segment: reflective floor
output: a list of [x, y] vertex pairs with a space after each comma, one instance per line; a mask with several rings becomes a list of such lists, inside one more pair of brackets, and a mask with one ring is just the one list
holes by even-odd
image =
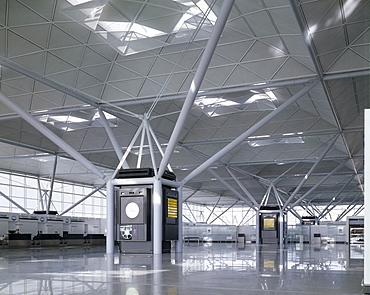
[[344, 244], [313, 245], [307, 244], [288, 244], [282, 249], [274, 245], [263, 245], [247, 244], [243, 247], [238, 247], [238, 244], [201, 244], [191, 243], [186, 245], [182, 254], [144, 255], [125, 255], [118, 253], [106, 256], [104, 247], [76, 248], [4, 249], [0, 249], [0, 294], [106, 294], [143, 295], [147, 294], [170, 295], [192, 294], [215, 295], [223, 294], [234, 295], [244, 294], [259, 295], [277, 295], [288, 294], [309, 295], [334, 294], [338, 295], [351, 294], [362, 294], [361, 282], [363, 278], [363, 248], [358, 245], [351, 247]]

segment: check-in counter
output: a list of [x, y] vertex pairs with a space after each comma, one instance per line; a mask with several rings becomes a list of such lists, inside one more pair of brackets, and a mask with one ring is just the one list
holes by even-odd
[[3, 241], [2, 239], [3, 245], [3, 247], [16, 248], [23, 248], [30, 247], [31, 245], [31, 234], [16, 234], [10, 233], [12, 234], [7, 234], [5, 235]]
[[68, 234], [64, 233], [63, 236], [63, 245], [74, 246], [80, 246], [84, 245], [85, 241], [83, 234]]
[[40, 233], [32, 237], [32, 234], [6, 234], [0, 238], [0, 248], [19, 248], [42, 247], [55, 247], [78, 246], [92, 246], [97, 245], [97, 246], [106, 244], [106, 237], [102, 234], [89, 234], [85, 236], [82, 234], [70, 234], [64, 233], [62, 238], [58, 233], [52, 234], [46, 234]]
[[59, 246], [61, 242], [61, 238], [59, 234], [40, 234], [40, 233], [34, 237], [32, 242], [31, 245], [34, 246], [51, 247], [55, 247]]
[[106, 242], [106, 236], [105, 238], [104, 234], [89, 234], [85, 236], [85, 244], [94, 245], [104, 245]]

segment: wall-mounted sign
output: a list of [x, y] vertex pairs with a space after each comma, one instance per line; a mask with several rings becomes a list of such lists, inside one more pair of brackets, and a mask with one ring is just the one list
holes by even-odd
[[13, 215], [9, 218], [13, 221], [18, 221], [18, 216], [17, 215]]
[[39, 222], [44, 223], [48, 220], [47, 219], [45, 216], [40, 216], [39, 218]]

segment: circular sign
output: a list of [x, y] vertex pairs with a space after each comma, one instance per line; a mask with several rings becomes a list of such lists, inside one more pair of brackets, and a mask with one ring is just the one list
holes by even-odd
[[128, 203], [125, 209], [126, 216], [132, 219], [137, 217], [139, 215], [140, 209], [138, 205], [134, 202], [129, 202], [131, 203]]
[[11, 218], [12, 221], [16, 221], [17, 220], [17, 216], [16, 215], [12, 215]]
[[46, 220], [46, 218], [42, 216], [39, 218], [40, 223], [41, 222], [45, 222]]

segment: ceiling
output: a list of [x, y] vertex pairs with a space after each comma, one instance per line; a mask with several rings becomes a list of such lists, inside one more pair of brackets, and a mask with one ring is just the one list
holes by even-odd
[[[363, 204], [363, 110], [369, 107], [369, 45], [370, 39], [369, 20], [370, 2], [366, 0], [236, 0], [232, 8], [194, 102], [178, 137], [169, 162], [179, 181], [185, 181], [184, 197], [186, 201], [209, 205], [260, 204], [264, 196], [266, 203], [287, 202], [291, 205]], [[223, 1], [199, 0], [0, 0], [0, 91], [0, 169], [44, 177], [51, 177], [55, 168], [55, 178], [97, 186], [113, 173], [119, 163], [119, 157], [132, 145], [124, 167], [151, 167], [161, 162], [161, 149], [165, 150], [198, 69], [202, 69], [202, 60], [218, 16], [223, 13]], [[137, 131], [143, 121], [154, 136], [143, 137]], [[214, 161], [202, 169], [196, 168], [212, 157]], [[150, 154], [151, 141], [153, 146], [154, 162]], [[288, 105], [284, 104], [292, 97], [297, 99]], [[189, 176], [192, 171], [197, 171], [196, 176]], [[107, 122], [111, 129], [103, 127]]]

